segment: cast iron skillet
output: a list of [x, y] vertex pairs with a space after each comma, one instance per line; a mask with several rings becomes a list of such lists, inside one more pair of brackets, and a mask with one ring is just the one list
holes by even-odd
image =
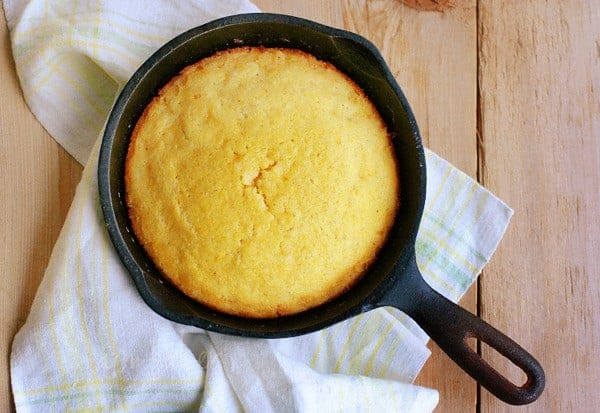
[[[142, 65], [125, 86], [114, 106], [105, 129], [100, 155], [98, 175], [101, 205], [109, 234], [121, 259], [133, 278], [141, 296], [152, 309], [170, 320], [222, 333], [253, 337], [270, 338], [294, 336], [321, 329], [348, 318], [381, 306], [393, 306], [405, 312], [419, 324], [435, 342], [469, 374], [499, 398], [511, 404], [525, 404], [535, 401], [543, 391], [545, 380], [543, 369], [535, 359], [516, 343], [486, 323], [446, 299], [435, 291], [423, 280], [415, 261], [415, 240], [425, 201], [426, 173], [424, 152], [416, 123], [406, 99], [376, 48], [368, 41], [357, 35], [294, 17], [269, 14], [248, 14], [223, 18], [185, 32], [163, 46]], [[244, 45], [292, 47], [304, 50], [332, 63], [358, 83], [377, 106], [391, 133], [398, 161], [401, 186], [401, 208], [388, 240], [375, 262], [358, 284], [342, 296], [317, 308], [292, 316], [263, 320], [246, 319], [216, 312], [186, 297], [164, 280], [136, 240], [131, 229], [124, 200], [124, 162], [131, 131], [146, 105], [162, 86], [185, 66], [219, 50]], [[466, 338], [477, 338], [490, 345], [522, 369], [527, 374], [527, 382], [521, 386], [513, 384], [495, 370], [467, 345]]]

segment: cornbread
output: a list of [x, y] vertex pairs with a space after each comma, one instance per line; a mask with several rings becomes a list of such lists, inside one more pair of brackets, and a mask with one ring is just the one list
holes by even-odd
[[296, 49], [247, 47], [225, 50], [192, 64], [166, 84], [145, 110], [134, 128], [127, 155], [125, 173], [126, 197], [132, 227], [138, 239], [161, 273], [186, 295], [220, 312], [251, 318], [269, 318], [298, 313], [331, 300], [353, 286], [375, 258], [387, 236], [398, 208], [399, 186], [396, 161], [386, 126], [372, 103], [355, 83], [332, 65]]

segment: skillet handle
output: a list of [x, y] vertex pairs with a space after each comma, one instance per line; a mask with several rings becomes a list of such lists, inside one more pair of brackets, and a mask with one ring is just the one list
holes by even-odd
[[[451, 358], [467, 373], [498, 398], [509, 404], [522, 405], [535, 401], [541, 394], [545, 385], [545, 377], [544, 370], [536, 359], [514, 341], [484, 321], [445, 298], [426, 283], [419, 272], [415, 259], [412, 258], [403, 277], [406, 277], [387, 293], [380, 302], [381, 305], [390, 305], [398, 308], [408, 314], [439, 346]], [[479, 355], [468, 346], [467, 338], [476, 338], [486, 343], [523, 370], [527, 377], [526, 383], [521, 386], [514, 384], [496, 370]], [[408, 293], [412, 299], [400, 298]]]

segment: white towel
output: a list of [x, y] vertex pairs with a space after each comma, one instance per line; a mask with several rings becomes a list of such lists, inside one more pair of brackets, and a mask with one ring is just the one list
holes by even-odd
[[[411, 384], [429, 355], [426, 335], [406, 316], [395, 309], [377, 309], [318, 332], [294, 338], [272, 340], [248, 339], [211, 333], [162, 319], [143, 303], [108, 239], [99, 206], [96, 173], [100, 133], [115, 96], [136, 68], [164, 42], [187, 29], [223, 15], [258, 11], [249, 1], [184, 0], [139, 1], [4, 0], [4, 4], [18, 75], [29, 107], [51, 135], [86, 167], [70, 210], [26, 322], [14, 340], [11, 357], [11, 383], [18, 412], [61, 411], [253, 411], [266, 412], [299, 411], [376, 411], [431, 412], [437, 403], [438, 392]], [[512, 212], [504, 203], [435, 154], [427, 151], [428, 198], [417, 241], [417, 258], [421, 271], [432, 286], [455, 302], [468, 289], [490, 257], [503, 234]]]

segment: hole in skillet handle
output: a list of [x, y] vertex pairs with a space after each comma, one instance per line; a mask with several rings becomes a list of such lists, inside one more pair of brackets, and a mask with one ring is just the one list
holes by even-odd
[[[501, 400], [512, 405], [522, 405], [534, 402], [543, 392], [545, 384], [545, 373], [538, 361], [518, 344], [504, 334], [482, 320], [444, 297], [429, 286], [422, 277], [414, 257], [396, 278], [396, 282], [379, 301], [378, 305], [395, 307], [405, 312], [437, 343], [439, 347], [476, 381]], [[469, 346], [467, 340], [472, 338], [479, 339], [500, 353], [523, 371], [527, 377], [526, 382], [519, 387], [496, 370]]]

